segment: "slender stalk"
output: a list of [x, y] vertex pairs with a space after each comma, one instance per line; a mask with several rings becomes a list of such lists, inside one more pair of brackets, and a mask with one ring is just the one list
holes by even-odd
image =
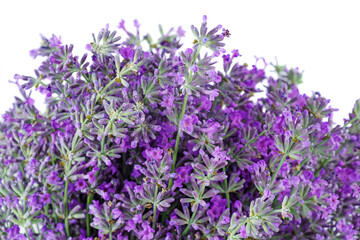
[[291, 149], [294, 142], [293, 143], [292, 139], [288, 147], [285, 151], [284, 155], [279, 164], [274, 175], [273, 175], [271, 179], [270, 186], [272, 186], [273, 182], [274, 182], [277, 175], [279, 171], [283, 164], [283, 163], [287, 156], [289, 156], [289, 153]]
[[[112, 85], [116, 80], [118, 78], [115, 78], [109, 82], [100, 92], [100, 93], [104, 93], [106, 89]], [[99, 100], [100, 94], [97, 94], [96, 98], [96, 102]]]
[[195, 217], [198, 209], [198, 206], [195, 211], [196, 212], [193, 212], [192, 216], [189, 223], [183, 232], [182, 231], [181, 238], [184, 238], [185, 234], [186, 235], [190, 228], [192, 223], [193, 223]]
[[[88, 196], [87, 196], [86, 217], [86, 222], [87, 234], [89, 238], [91, 234], [90, 222], [92, 221], [91, 216], [89, 212], [89, 205], [92, 204], [93, 199], [94, 195], [94, 193], [93, 192], [89, 192]], [[100, 170], [98, 170], [95, 174], [95, 180], [99, 174]]]
[[[118, 76], [117, 76], [106, 85], [100, 92], [100, 93], [104, 93], [108, 87], [109, 88], [115, 81], [116, 83], [116, 80], [121, 78], [124, 75], [130, 72], [132, 70], [128, 68], [126, 69], [123, 71], [122, 70]], [[99, 94], [97, 94], [96, 101], [97, 102], [99, 98]]]
[[[171, 172], [172, 174], [175, 170], [177, 155], [179, 146], [180, 138], [181, 128], [179, 123], [178, 130], [176, 140], [176, 142], [173, 157], [173, 163], [171, 168]], [[188, 95], [186, 92], [184, 99], [181, 113], [179, 118], [179, 122], [182, 120], [185, 113], [187, 103]], [[173, 179], [171, 178], [169, 181], [168, 185], [168, 189], [170, 189], [171, 188], [173, 183]]]
[[296, 176], [300, 171], [303, 166], [309, 159], [310, 158], [304, 158], [300, 164], [298, 169], [295, 171], [294, 176]]
[[263, 131], [253, 139], [252, 139], [248, 142], [240, 149], [238, 153], [236, 153], [235, 157], [236, 157], [248, 146], [253, 143], [257, 141], [259, 137], [265, 134], [268, 130], [265, 130]]
[[284, 161], [288, 155], [286, 154], [288, 153], [285, 153], [278, 166], [275, 173], [273, 175], [271, 179], [270, 186], [272, 186], [273, 182], [274, 182], [277, 175]]
[[285, 239], [285, 236], [287, 238], [288, 237], [292, 237], [294, 236], [290, 234], [287, 234], [279, 236], [274, 236], [269, 239]]
[[330, 159], [332, 158], [328, 158], [325, 162], [320, 163], [320, 167], [315, 171], [314, 176], [317, 177], [318, 177], [319, 174], [321, 170], [325, 167], [326, 167], [327, 163], [332, 160]]
[[29, 236], [27, 228], [25, 228], [25, 232], [27, 239], [31, 240], [30, 236]]
[[232, 232], [228, 238], [228, 239], [232, 239], [233, 235], [237, 233], [239, 231], [240, 227], [244, 225], [245, 223], [245, 221], [244, 221], [240, 223]]
[[[185, 234], [186, 235], [190, 228], [195, 218], [199, 205], [198, 205], [196, 209], [193, 213], [191, 217], [190, 221], [184, 231], [182, 232], [181, 237], [182, 238], [184, 238]], [[203, 184], [201, 190], [201, 196], [203, 195], [205, 188], [205, 184]]]
[[170, 208], [168, 208], [166, 212], [162, 213], [161, 223], [164, 225], [165, 225], [165, 220], [168, 219], [168, 218], [170, 214], [173, 210], [174, 209], [179, 205], [179, 201], [175, 202], [177, 203], [172, 204]]
[[90, 219], [91, 217], [89, 211], [89, 206], [92, 202], [93, 198], [93, 195], [90, 191], [87, 196], [86, 214], [86, 231], [87, 237], [90, 237], [91, 235], [91, 229], [90, 225], [91, 219]]
[[[228, 185], [227, 178], [225, 178], [224, 183], [225, 183], [226, 193], [225, 191], [227, 202], [227, 208], [230, 208], [230, 199]], [[223, 171], [226, 175], [226, 170], [224, 166], [223, 169]]]
[[[180, 125], [180, 121], [182, 120], [185, 113], [186, 108], [187, 104], [188, 97], [188, 93], [186, 92], [184, 97], [181, 114], [180, 114], [179, 118], [179, 122], [177, 134], [175, 147], [173, 157], [173, 163], [171, 169], [171, 173], [173, 173], [175, 171], [177, 155], [179, 146], [181, 129]], [[198, 48], [196, 53], [192, 62], [192, 64], [194, 64], [197, 58], [199, 53], [202, 46], [201, 44]], [[171, 188], [173, 183], [173, 179], [171, 178], [169, 181], [168, 185], [168, 189], [170, 189]], [[192, 79], [192, 71], [190, 71], [189, 78], [186, 80], [188, 84]]]
[[[346, 123], [344, 126], [345, 127], [350, 124], [351, 124], [355, 121], [358, 120], [358, 117], [356, 117]], [[359, 120], [360, 120], [360, 119], [359, 118]]]
[[[87, 237], [90, 237], [91, 235], [91, 228], [90, 224], [91, 220], [91, 216], [89, 212], [89, 205], [92, 204], [93, 199], [94, 195], [91, 191], [90, 191], [87, 196], [86, 209], [86, 233]], [[101, 152], [102, 154], [104, 150], [105, 140], [105, 136], [103, 136], [101, 143]], [[95, 174], [95, 179], [96, 179], [99, 173], [99, 169]]]
[[48, 216], [49, 212], [49, 204], [46, 204], [45, 209], [45, 215]]
[[112, 230], [110, 229], [109, 235], [109, 239], [112, 240]]
[[[300, 164], [299, 169], [295, 172], [294, 176], [296, 176], [300, 171], [303, 166], [309, 159], [310, 158], [305, 158], [305, 160], [304, 158]], [[314, 153], [322, 144], [330, 139], [331, 135], [331, 133], [328, 137], [328, 138], [323, 139], [313, 150], [312, 152]], [[354, 117], [356, 118], [354, 118], [347, 122], [344, 126], [344, 128], [349, 125], [351, 124], [359, 118]], [[316, 174], [315, 175], [323, 168], [321, 166], [320, 169], [318, 169]]]
[[37, 233], [40, 234], [39, 224], [36, 224]]
[[153, 222], [152, 226], [155, 231], [156, 231], [157, 214], [157, 205], [156, 205], [158, 193], [158, 187], [156, 184], [155, 191], [154, 199], [153, 210]]
[[70, 236], [69, 223], [68, 214], [69, 216], [68, 199], [68, 191], [69, 181], [68, 179], [65, 183], [64, 197], [63, 199], [65, 211], [65, 228], [66, 234], [69, 238]]

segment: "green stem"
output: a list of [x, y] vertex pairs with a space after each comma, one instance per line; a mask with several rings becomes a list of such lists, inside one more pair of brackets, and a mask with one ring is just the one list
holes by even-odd
[[91, 221], [90, 216], [91, 218], [89, 211], [89, 205], [92, 203], [93, 197], [94, 196], [90, 191], [87, 196], [86, 214], [86, 229], [87, 237], [90, 237], [91, 235], [91, 230], [90, 223]]
[[[178, 150], [179, 146], [181, 129], [180, 122], [183, 118], [186, 109], [188, 97], [188, 93], [186, 92], [185, 94], [181, 113], [179, 117], [179, 122], [177, 134], [176, 141], [173, 158], [173, 163], [171, 169], [171, 173], [174, 173], [176, 165], [176, 162]], [[202, 46], [201, 44], [198, 48], [193, 60], [192, 59], [192, 64], [194, 64], [197, 58], [199, 53]], [[188, 78], [185, 82], [190, 83], [192, 79], [192, 72], [191, 70]], [[171, 178], [169, 181], [168, 185], [168, 189], [170, 189], [171, 188], [173, 183], [173, 179]]]
[[[322, 144], [330, 139], [331, 135], [332, 134], [328, 135], [328, 137], [324, 139], [318, 144], [317, 145], [313, 150], [312, 152], [314, 153]], [[305, 159], [304, 158], [300, 164], [299, 168], [300, 169], [296, 171], [294, 175], [295, 176], [299, 173], [304, 164], [310, 159], [306, 158]], [[347, 125], [354, 123], [353, 122], [357, 120], [357, 118], [353, 118], [344, 125], [344, 129]], [[322, 167], [321, 168], [317, 170], [320, 171]]]
[[289, 234], [285, 234], [285, 235], [278, 236], [274, 236], [269, 239], [284, 239], [288, 237], [292, 237], [294, 235]]
[[270, 186], [272, 186], [273, 182], [274, 182], [277, 175], [284, 161], [289, 154], [289, 153], [291, 150], [292, 146], [294, 142], [293, 143], [292, 139], [287, 149], [285, 149], [285, 151], [284, 155], [279, 164], [274, 175], [273, 175], [271, 179]]
[[228, 238], [228, 239], [232, 239], [233, 235], [237, 233], [239, 230], [241, 226], [245, 224], [245, 222], [243, 222], [239, 224], [232, 232]]
[[68, 189], [69, 181], [68, 179], [65, 183], [64, 197], [63, 202], [64, 202], [65, 214], [65, 229], [67, 237], [70, 237], [69, 225], [68, 214], [69, 216], [68, 201]]
[[116, 78], [115, 78], [109, 82], [100, 92], [101, 93], [97, 94], [95, 103], [96, 102], [98, 101], [101, 94], [105, 92], [105, 90], [113, 84], [116, 80]]
[[156, 229], [157, 215], [157, 205], [156, 205], [158, 193], [158, 187], [156, 184], [155, 191], [154, 199], [153, 210], [153, 222], [152, 226], [156, 233]]
[[46, 87], [48, 87], [48, 85], [47, 85], [41, 81], [39, 81], [37, 82]]
[[116, 83], [116, 79], [121, 79], [123, 75], [125, 75], [131, 71], [130, 67], [129, 69], [128, 67], [127, 69], [120, 70], [122, 71], [112, 80], [100, 91], [100, 94], [97, 94], [96, 101], [97, 102], [99, 98], [99, 95], [105, 92], [107, 88], [109, 88], [115, 81]]
[[318, 175], [323, 168], [327, 166], [325, 165], [329, 164], [327, 163], [331, 161], [331, 158], [328, 158], [325, 162], [321, 162], [320, 165], [320, 167], [315, 171], [314, 176], [317, 177], [318, 177]]
[[45, 215], [48, 216], [49, 212], [49, 204], [46, 204], [45, 209]]
[[193, 223], [195, 217], [198, 209], [198, 206], [195, 211], [193, 213], [189, 223], [183, 232], [182, 231], [181, 238], [184, 238], [187, 233], [188, 232], [190, 228], [192, 223]]
[[104, 152], [105, 144], [105, 137], [107, 136], [103, 136], [102, 138], [101, 145], [101, 154], [105, 153]]
[[109, 239], [112, 240], [112, 230], [110, 229], [109, 235]]
[[161, 223], [164, 225], [165, 225], [165, 220], [168, 219], [169, 216], [172, 211], [179, 205], [179, 201], [175, 202], [177, 203], [172, 204], [170, 208], [168, 208], [166, 212], [162, 213]]
[[304, 159], [303, 159], [299, 166], [298, 170], [296, 170], [296, 172], [294, 174], [295, 177], [300, 171], [303, 166], [309, 159], [310, 158], [306, 158]]
[[[227, 178], [225, 178], [224, 183], [225, 183], [226, 193], [225, 191], [227, 202], [227, 208], [230, 208], [230, 199], [228, 185]], [[225, 174], [226, 176], [226, 171], [225, 167], [223, 167], [223, 171]]]
[[[176, 164], [177, 155], [179, 146], [180, 138], [181, 129], [180, 122], [182, 120], [185, 113], [187, 103], [188, 95], [186, 92], [184, 99], [181, 113], [179, 119], [178, 131], [177, 134], [175, 147], [173, 157], [173, 163], [171, 169], [171, 173], [174, 173]], [[170, 189], [171, 188], [173, 183], [173, 179], [171, 178], [169, 181], [168, 185], [168, 189]]]
[[350, 124], [351, 124], [359, 118], [356, 117], [346, 123], [344, 126], [345, 127]]
[[248, 146], [253, 143], [257, 141], [259, 137], [265, 134], [268, 130], [265, 130], [263, 131], [253, 139], [252, 139], [248, 142], [240, 149], [238, 153], [235, 154], [235, 158]]
[[287, 156], [287, 153], [285, 153], [278, 166], [275, 173], [273, 175], [271, 179], [270, 186], [272, 186], [273, 182], [274, 182], [277, 175], [283, 163]]
[[31, 239], [28, 233], [27, 228], [25, 228], [25, 232], [27, 239], [31, 240], [29, 239]]
[[[186, 235], [190, 228], [192, 223], [193, 223], [195, 217], [199, 206], [199, 204], [193, 213], [189, 223], [188, 224], [184, 231], [182, 232], [181, 237], [182, 238], [184, 238], [185, 234]], [[203, 184], [200, 192], [202, 197], [203, 194], [205, 189], [205, 184]]]

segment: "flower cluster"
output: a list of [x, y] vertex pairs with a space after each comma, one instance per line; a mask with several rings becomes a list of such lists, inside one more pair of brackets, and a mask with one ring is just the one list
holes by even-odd
[[[331, 121], [335, 110], [329, 106], [329, 101], [316, 92], [311, 97], [300, 93], [296, 85], [302, 82], [302, 74], [299, 70], [277, 65], [273, 66], [279, 77], [267, 77], [264, 68], [242, 64], [236, 61], [240, 56], [238, 49], [226, 54], [225, 42], [231, 33], [220, 25], [208, 30], [207, 19], [204, 15], [200, 28], [191, 27], [194, 38], [192, 47], [181, 50], [181, 40], [185, 32], [181, 27], [164, 32], [160, 26], [160, 40], [154, 41], [150, 35], [141, 36], [138, 21], [134, 22], [136, 34], [129, 32], [122, 20], [118, 26], [126, 35], [126, 40], [122, 42], [116, 31], [110, 31], [108, 25], [100, 31], [86, 47], [88, 53], [80, 57], [73, 53], [74, 46], [63, 44], [61, 37], [42, 38], [42, 46], [30, 52], [33, 57], [41, 56], [46, 58], [32, 76], [15, 75], [15, 83], [20, 88], [21, 97], [16, 97], [13, 107], [3, 115], [0, 128], [0, 239], [131, 239], [152, 240], [203, 239], [216, 240], [257, 239], [359, 239], [360, 219], [360, 99], [356, 102], [353, 111], [342, 127]], [[46, 112], [36, 110], [28, 89], [36, 89], [46, 96]], [[260, 83], [265, 86], [266, 96], [256, 100], [252, 97], [260, 91]], [[216, 69], [215, 64], [222, 61], [222, 69]]]

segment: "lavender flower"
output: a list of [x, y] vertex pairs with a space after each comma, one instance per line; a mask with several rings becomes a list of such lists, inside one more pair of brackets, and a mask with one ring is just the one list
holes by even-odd
[[[128, 35], [124, 42], [106, 25], [86, 48], [90, 52], [82, 56], [75, 55], [73, 46], [56, 34], [48, 39], [41, 35], [41, 48], [30, 51], [32, 57], [46, 57], [33, 76], [14, 75], [15, 83], [19, 88], [21, 97], [16, 97], [12, 108], [3, 115], [0, 126], [0, 239], [7, 239], [178, 239], [289, 239], [358, 239], [360, 226], [359, 198], [360, 100], [356, 101], [353, 110], [342, 126], [336, 124], [331, 120], [335, 111], [318, 91], [310, 96], [300, 93], [297, 85], [303, 81], [300, 69], [267, 63], [263, 58], [257, 58], [252, 66], [239, 62], [241, 56], [237, 48], [226, 55], [224, 40], [231, 36], [230, 31], [219, 24], [209, 31], [205, 15], [200, 27], [190, 27], [195, 38], [192, 46], [179, 50], [184, 32], [181, 27], [166, 31], [160, 26], [160, 37], [157, 41], [148, 34], [141, 36], [139, 21], [134, 21], [135, 33], [130, 33], [122, 20], [118, 27]], [[38, 112], [28, 90], [34, 88], [46, 96], [46, 112]], [[265, 94], [256, 101], [251, 97], [261, 91], [260, 82], [265, 88]], [[273, 68], [277, 76], [266, 76], [269, 67]], [[257, 61], [264, 61], [265, 68], [257, 67]], [[221, 70], [214, 64], [221, 59]], [[148, 44], [146, 51], [143, 44]]]

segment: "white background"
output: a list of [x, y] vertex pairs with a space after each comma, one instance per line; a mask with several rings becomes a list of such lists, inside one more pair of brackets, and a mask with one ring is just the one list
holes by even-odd
[[[120, 20], [124, 18], [127, 29], [133, 30], [133, 20], [137, 18], [141, 26], [141, 34], [151, 33], [154, 38], [159, 35], [157, 26], [161, 23], [165, 30], [181, 25], [186, 32], [183, 46], [190, 47], [193, 40], [190, 25], [199, 26], [205, 13], [208, 17], [209, 28], [221, 24], [231, 32], [231, 37], [226, 40], [226, 50], [238, 49], [243, 56], [239, 61], [251, 64], [255, 62], [254, 56], [264, 57], [269, 62], [274, 62], [276, 56], [279, 63], [304, 70], [304, 82], [300, 87], [302, 92], [310, 94], [314, 91], [320, 91], [324, 97], [331, 99], [331, 106], [341, 109], [333, 118], [340, 124], [350, 111], [356, 99], [360, 98], [360, 59], [360, 1], [354, 1], [209, 1], [173, 1], [169, 0], [159, 1], [153, 0], [137, 1], [133, 0], [121, 1], [0, 1], [0, 114], [4, 113], [11, 105], [17, 92], [15, 85], [8, 83], [16, 73], [33, 76], [33, 69], [38, 67], [41, 62], [41, 58], [34, 60], [29, 56], [29, 51], [40, 46], [40, 32], [49, 38], [53, 33], [61, 36], [63, 43], [71, 43], [75, 45], [74, 52], [79, 55], [85, 53], [85, 44], [92, 42], [91, 33], [96, 33], [109, 22], [111, 30], [115, 30]], [[37, 106], [43, 109], [41, 97], [35, 96]]]

